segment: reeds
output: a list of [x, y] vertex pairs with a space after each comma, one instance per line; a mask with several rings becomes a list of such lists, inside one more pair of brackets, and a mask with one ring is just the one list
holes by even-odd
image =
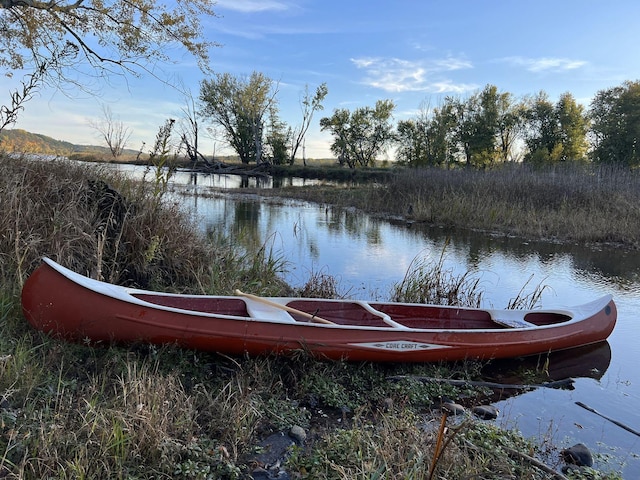
[[480, 308], [482, 301], [482, 292], [479, 286], [480, 279], [473, 277], [469, 271], [456, 275], [452, 270], [445, 267], [445, 256], [448, 243], [446, 241], [438, 260], [418, 257], [413, 260], [402, 281], [394, 285], [391, 297], [392, 301], [471, 307]]
[[405, 212], [412, 206], [413, 220], [497, 232], [533, 239], [551, 239], [606, 243], [619, 243], [631, 246], [640, 246], [640, 177], [638, 172], [620, 168], [577, 165], [569, 164], [543, 170], [531, 168], [525, 165], [507, 165], [500, 168], [483, 171], [430, 169], [404, 172], [396, 177], [386, 190], [390, 198], [400, 198], [402, 204], [397, 205], [398, 212]]

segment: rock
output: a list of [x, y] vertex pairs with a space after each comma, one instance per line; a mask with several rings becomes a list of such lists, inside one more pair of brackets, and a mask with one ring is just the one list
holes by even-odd
[[289, 434], [289, 436], [293, 439], [299, 444], [303, 444], [306, 439], [307, 435], [305, 431], [302, 427], [295, 425], [290, 429]]
[[486, 420], [492, 420], [497, 418], [499, 411], [495, 406], [491, 405], [479, 405], [472, 409], [473, 414], [481, 419]]
[[564, 449], [560, 452], [561, 458], [568, 464], [578, 466], [593, 467], [593, 458], [591, 452], [583, 443], [579, 443], [571, 447]]
[[393, 410], [394, 402], [392, 398], [388, 397], [387, 397], [382, 400], [381, 405], [381, 410], [384, 412], [388, 412]]
[[461, 405], [453, 401], [447, 397], [441, 397], [441, 409], [449, 415], [457, 416], [458, 415], [463, 415], [466, 413], [466, 409]]
[[282, 459], [286, 457], [290, 449], [294, 444], [293, 439], [281, 432], [278, 432], [271, 435], [261, 441], [258, 445], [260, 453], [259, 453], [249, 460], [268, 469], [273, 466], [279, 465]]

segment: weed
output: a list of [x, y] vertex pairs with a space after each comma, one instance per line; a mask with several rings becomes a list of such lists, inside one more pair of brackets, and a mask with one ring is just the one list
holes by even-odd
[[482, 294], [479, 288], [479, 279], [473, 277], [468, 271], [460, 275], [455, 275], [451, 270], [447, 270], [444, 265], [446, 248], [449, 242], [446, 242], [438, 260], [434, 262], [427, 259], [414, 258], [402, 281], [394, 286], [391, 297], [393, 301], [466, 306], [473, 307], [480, 307]]

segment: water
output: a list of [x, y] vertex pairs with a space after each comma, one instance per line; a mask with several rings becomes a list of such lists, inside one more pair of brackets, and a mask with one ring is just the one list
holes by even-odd
[[[469, 271], [480, 280], [485, 306], [503, 307], [523, 289], [526, 294], [539, 285], [545, 285], [540, 305], [576, 305], [609, 293], [614, 295], [619, 314], [616, 328], [597, 358], [592, 355], [575, 356], [570, 374], [578, 377], [573, 390], [538, 389], [497, 401], [501, 414], [498, 421], [504, 427], [517, 427], [524, 435], [565, 447], [582, 441], [598, 456], [596, 468], [623, 469], [625, 478], [640, 478], [640, 437], [575, 404], [580, 402], [640, 432], [640, 370], [638, 366], [640, 331], [640, 254], [613, 248], [589, 248], [574, 244], [552, 244], [478, 233], [419, 227], [377, 219], [353, 210], [288, 200], [262, 199], [250, 196], [211, 195], [211, 187], [220, 188], [220, 180], [184, 178], [178, 176], [176, 197], [199, 222], [203, 231], [213, 229], [225, 231], [242, 244], [265, 245], [273, 250], [275, 256], [286, 260], [285, 280], [293, 286], [302, 286], [312, 273], [324, 273], [337, 277], [342, 292], [353, 298], [388, 300], [393, 285], [401, 280], [414, 261], [422, 259], [438, 260], [444, 250], [446, 268], [456, 275]], [[566, 358], [560, 363], [551, 362], [550, 369], [566, 364]]]

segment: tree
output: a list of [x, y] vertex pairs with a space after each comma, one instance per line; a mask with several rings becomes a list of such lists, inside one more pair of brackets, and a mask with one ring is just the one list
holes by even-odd
[[593, 138], [593, 160], [599, 163], [624, 165], [636, 167], [640, 165], [640, 81], [632, 82], [628, 81], [619, 86], [598, 92], [590, 105], [590, 116], [592, 120], [591, 131]]
[[400, 120], [397, 125], [397, 132], [396, 141], [398, 142], [397, 159], [399, 161], [415, 167], [424, 165], [424, 160], [426, 156], [424, 153], [425, 148], [426, 136], [423, 127], [426, 125], [418, 119], [410, 119], [406, 120]]
[[589, 125], [589, 121], [582, 106], [578, 105], [572, 95], [568, 93], [563, 94], [554, 106], [544, 91], [528, 100], [524, 115], [526, 119], [525, 142], [528, 150], [523, 160], [537, 164], [554, 163], [573, 160], [582, 160], [586, 158], [587, 144], [587, 133]]
[[24, 108], [25, 103], [30, 100], [44, 81], [48, 71], [52, 65], [69, 56], [75, 56], [75, 49], [73, 45], [67, 44], [64, 48], [53, 52], [51, 58], [45, 61], [38, 60], [33, 72], [26, 74], [24, 78], [21, 82], [22, 88], [18, 89], [11, 93], [11, 98], [10, 105], [0, 105], [0, 133], [6, 127], [13, 124], [17, 121], [18, 115]]
[[287, 128], [286, 124], [280, 120], [278, 113], [275, 109], [271, 109], [269, 116], [266, 135], [267, 155], [269, 162], [275, 165], [282, 165], [290, 161], [288, 145], [292, 136], [291, 128]]
[[199, 118], [196, 107], [196, 103], [191, 90], [183, 86], [182, 91], [185, 105], [182, 109], [183, 116], [180, 120], [180, 138], [181, 148], [184, 147], [187, 155], [191, 161], [195, 165], [200, 158], [206, 165], [210, 166], [211, 162], [203, 155], [199, 152], [199, 141], [200, 137]]
[[556, 105], [556, 111], [560, 132], [560, 143], [562, 150], [561, 161], [583, 161], [586, 157], [588, 148], [587, 135], [590, 121], [584, 111], [584, 107], [576, 102], [572, 94], [567, 92], [561, 95]]
[[0, 130], [15, 121], [18, 113], [40, 84], [50, 84], [62, 89], [69, 84], [74, 91], [79, 87], [87, 90], [95, 84], [95, 77], [105, 77], [114, 74], [137, 74], [143, 71], [157, 76], [157, 63], [170, 61], [167, 48], [179, 44], [195, 57], [202, 70], [207, 70], [209, 49], [214, 43], [202, 40], [202, 16], [215, 16], [212, 0], [185, 0], [170, 3], [170, 7], [158, 2], [143, 0], [114, 1], [94, 0], [0, 0], [0, 72], [11, 78], [14, 71], [26, 70], [22, 91], [18, 90], [11, 94], [10, 106], [0, 106]]
[[464, 157], [466, 167], [477, 166], [483, 166], [492, 163], [496, 160], [498, 124], [498, 101], [499, 95], [496, 87], [488, 84], [482, 91], [473, 95], [467, 99], [463, 100], [447, 97], [445, 103], [455, 116], [456, 122], [454, 129], [453, 137]]
[[399, 147], [397, 154], [399, 159], [406, 162], [411, 166], [417, 167], [424, 166], [447, 166], [454, 161], [455, 145], [452, 137], [456, 123], [451, 104], [445, 102], [440, 107], [430, 108], [428, 103], [423, 103], [420, 108], [420, 112], [417, 118], [398, 122], [397, 133], [396, 137]]
[[526, 100], [527, 104], [525, 115], [527, 126], [525, 133], [525, 143], [528, 150], [524, 157], [524, 161], [537, 164], [552, 163], [557, 162], [560, 157], [560, 133], [554, 106], [545, 92], [541, 91], [535, 96]]
[[110, 107], [102, 104], [103, 118], [99, 120], [90, 122], [90, 126], [96, 130], [101, 136], [107, 145], [114, 159], [117, 159], [122, 153], [131, 134], [131, 130], [127, 127], [125, 127], [123, 122], [114, 118]]
[[512, 94], [505, 92], [498, 95], [497, 102], [498, 117], [497, 122], [497, 145], [499, 152], [499, 160], [503, 162], [514, 161], [519, 157], [515, 149], [517, 140], [521, 137], [524, 127], [524, 103], [514, 101]]
[[[309, 90], [308, 85], [305, 86], [305, 93], [301, 101], [301, 107], [303, 116], [301, 125], [293, 129], [291, 136], [292, 141], [289, 159], [289, 164], [293, 165], [295, 161], [295, 157], [299, 148], [302, 144], [307, 131], [310, 125], [315, 112], [324, 108], [322, 104], [328, 92], [326, 83], [323, 83], [317, 87], [314, 97], [311, 97]], [[306, 164], [306, 159], [303, 158], [303, 162]]]
[[261, 162], [263, 157], [263, 140], [265, 116], [272, 109], [277, 108], [276, 96], [278, 91], [273, 85], [273, 81], [260, 72], [253, 72], [249, 78], [243, 78], [235, 77], [229, 73], [215, 74], [213, 79], [201, 81], [200, 100], [203, 114], [210, 117], [212, 122], [222, 127], [226, 139], [245, 165], [251, 161]]
[[[213, 44], [202, 40], [202, 16], [215, 16], [212, 0], [187, 0], [169, 3], [170, 7], [160, 2], [142, 0], [114, 1], [90, 0], [0, 0], [0, 67], [10, 70], [30, 69], [57, 58], [56, 62], [49, 64], [50, 80], [77, 82], [69, 73], [69, 69], [86, 74], [81, 65], [87, 62], [91, 67], [94, 74], [109, 74], [115, 72], [136, 72], [140, 68], [149, 71], [157, 61], [168, 61], [167, 47], [179, 43], [198, 60], [200, 67], [205, 68], [208, 62], [208, 48]], [[70, 44], [76, 55], [58, 58], [58, 52], [68, 48]]]
[[395, 137], [390, 121], [395, 105], [392, 100], [378, 100], [375, 108], [367, 107], [358, 108], [351, 113], [346, 109], [336, 109], [331, 117], [325, 117], [320, 120], [321, 130], [328, 130], [336, 137], [330, 148], [341, 164], [346, 164], [351, 168], [358, 166], [368, 167], [374, 164], [376, 157]]

